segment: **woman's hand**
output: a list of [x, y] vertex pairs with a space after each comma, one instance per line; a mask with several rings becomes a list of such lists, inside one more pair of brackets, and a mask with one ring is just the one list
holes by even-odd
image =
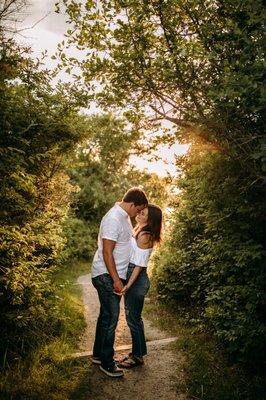
[[113, 293], [119, 296], [120, 296], [124, 295], [129, 288], [127, 285], [125, 285], [122, 290], [118, 292], [114, 290]]
[[129, 288], [128, 284], [127, 286], [126, 284], [121, 291], [121, 292], [115, 294], [119, 294], [117, 295], [121, 296], [125, 295]]
[[123, 295], [128, 291], [129, 287], [128, 285], [125, 285], [122, 290], [121, 293]]

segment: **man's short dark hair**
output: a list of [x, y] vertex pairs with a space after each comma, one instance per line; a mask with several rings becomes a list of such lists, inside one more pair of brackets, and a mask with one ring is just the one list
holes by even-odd
[[127, 191], [122, 200], [127, 203], [134, 203], [135, 206], [146, 205], [148, 204], [148, 201], [145, 192], [141, 189], [137, 187], [133, 187]]

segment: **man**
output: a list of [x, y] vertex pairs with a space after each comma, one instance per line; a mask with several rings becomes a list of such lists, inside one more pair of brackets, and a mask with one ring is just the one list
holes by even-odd
[[97, 323], [92, 360], [94, 364], [100, 364], [100, 369], [107, 375], [111, 377], [119, 377], [123, 376], [123, 371], [116, 366], [114, 359], [114, 349], [115, 331], [119, 316], [121, 296], [114, 294], [121, 292], [124, 286], [130, 257], [131, 249], [132, 225], [129, 217], [134, 217], [143, 209], [147, 206], [148, 201], [144, 192], [138, 188], [131, 188], [124, 196], [122, 202], [116, 203], [107, 213], [103, 218], [101, 222], [98, 238], [98, 248], [93, 259], [92, 272], [92, 283], [97, 290], [100, 302], [100, 312]]

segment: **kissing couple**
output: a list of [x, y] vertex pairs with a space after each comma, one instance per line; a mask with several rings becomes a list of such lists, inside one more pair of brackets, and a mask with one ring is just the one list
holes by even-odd
[[[97, 322], [93, 352], [92, 362], [99, 365], [102, 372], [111, 377], [120, 377], [124, 375], [123, 368], [131, 368], [145, 364], [143, 357], [147, 355], [147, 351], [142, 314], [144, 299], [150, 287], [150, 282], [147, 273], [147, 265], [155, 244], [160, 242], [162, 219], [162, 212], [159, 206], [149, 204], [144, 191], [139, 188], [133, 187], [127, 191], [121, 202], [117, 202], [105, 215], [102, 219], [100, 226], [98, 238], [98, 248], [94, 256], [92, 266], [92, 282], [98, 293], [100, 304], [100, 310]], [[115, 332], [119, 317], [121, 296], [124, 295], [126, 320], [131, 333], [132, 341], [132, 351], [116, 364], [114, 357], [114, 348]], [[131, 219], [135, 218], [136, 224], [133, 229]]]

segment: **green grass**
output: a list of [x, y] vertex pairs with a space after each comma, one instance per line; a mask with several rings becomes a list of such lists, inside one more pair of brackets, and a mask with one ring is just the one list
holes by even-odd
[[68, 264], [64, 267], [60, 267], [53, 275], [55, 281], [57, 285], [66, 285], [76, 283], [77, 278], [82, 275], [90, 273], [91, 269], [91, 263], [88, 261], [73, 261], [69, 264]]
[[144, 313], [156, 326], [169, 332], [169, 336], [176, 336], [180, 339], [170, 345], [174, 352], [182, 352], [185, 356], [185, 360], [184, 368], [186, 377], [186, 381], [177, 387], [177, 391], [181, 389], [187, 390], [192, 399], [197, 400], [265, 400], [265, 380], [261, 377], [255, 376], [245, 371], [238, 365], [231, 365], [225, 352], [219, 345], [212, 335], [205, 333], [197, 333], [193, 328], [186, 325], [184, 323], [173, 310], [169, 310], [166, 306], [161, 305], [157, 300], [154, 292], [151, 296], [151, 301], [145, 305]]
[[65, 318], [64, 330], [62, 334], [62, 340], [69, 345], [69, 351], [75, 351], [77, 347], [79, 337], [82, 333], [86, 326], [84, 316], [82, 294], [82, 290], [81, 286], [77, 284], [77, 278], [82, 275], [90, 273], [90, 262], [74, 261], [72, 263], [61, 268], [53, 274], [53, 279], [58, 289], [57, 295], [61, 300], [62, 307], [62, 312], [64, 312]]
[[81, 289], [79, 285], [75, 285], [77, 277], [81, 275], [89, 272], [89, 263], [80, 262], [76, 262], [57, 271], [53, 276], [53, 280], [56, 284], [57, 288], [57, 299], [61, 304], [61, 310], [64, 322], [60, 337], [54, 339], [47, 343], [43, 343], [25, 360], [17, 360], [17, 363], [10, 367], [0, 373], [0, 396], [1, 400], [51, 400], [82, 399], [89, 389], [88, 383], [91, 365], [88, 359], [73, 359], [68, 356], [77, 349], [79, 339], [85, 327], [81, 294]]

